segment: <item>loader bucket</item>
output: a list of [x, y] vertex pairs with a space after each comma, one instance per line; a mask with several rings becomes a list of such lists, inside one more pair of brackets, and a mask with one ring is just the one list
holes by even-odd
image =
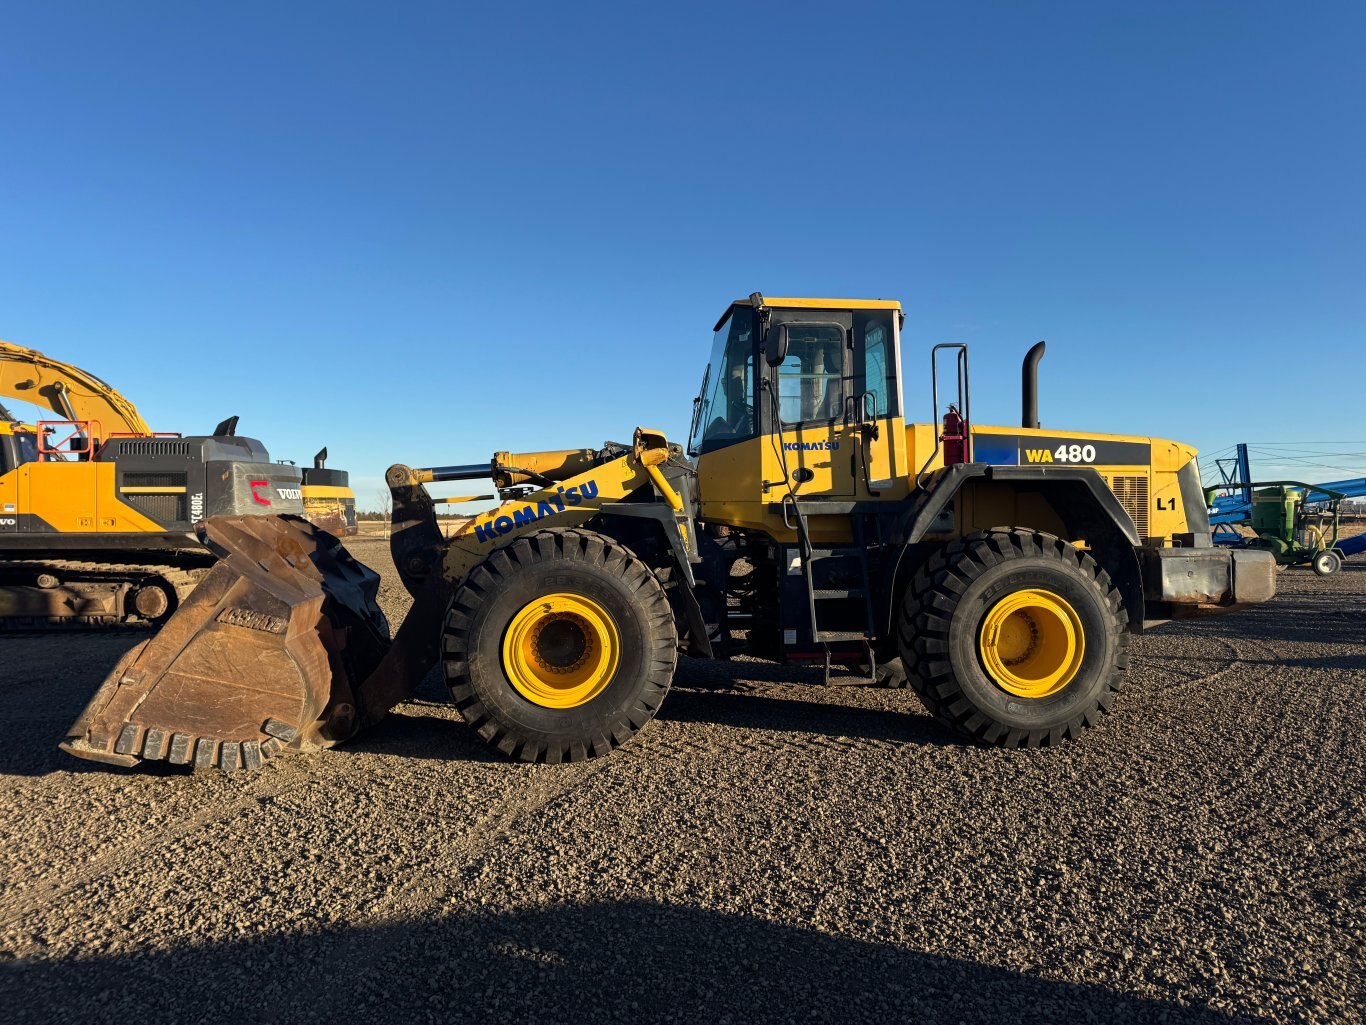
[[78, 757], [125, 766], [158, 760], [198, 767], [251, 768], [284, 749], [309, 750], [332, 746], [352, 736], [364, 717], [356, 696], [360, 684], [391, 663], [388, 625], [376, 602], [379, 576], [353, 559], [337, 539], [295, 516], [211, 518], [200, 525], [201, 537], [220, 560], [154, 637], [125, 656], [71, 729], [61, 748]]

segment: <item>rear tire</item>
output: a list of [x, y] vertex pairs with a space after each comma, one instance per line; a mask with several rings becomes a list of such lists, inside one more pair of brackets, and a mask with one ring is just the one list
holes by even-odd
[[528, 535], [493, 553], [471, 571], [455, 594], [446, 617], [443, 654], [448, 687], [461, 716], [487, 741], [505, 754], [530, 762], [573, 762], [604, 755], [624, 743], [654, 717], [672, 681], [677, 655], [677, 636], [673, 614], [663, 588], [652, 571], [612, 538], [585, 530], [545, 530]]
[[977, 742], [1011, 748], [1050, 745], [1078, 735], [1106, 712], [1123, 684], [1127, 661], [1127, 624], [1120, 595], [1107, 573], [1086, 553], [1050, 534], [1011, 528], [969, 535], [945, 547], [918, 570], [900, 610], [898, 642], [909, 681], [929, 711], [953, 730]]

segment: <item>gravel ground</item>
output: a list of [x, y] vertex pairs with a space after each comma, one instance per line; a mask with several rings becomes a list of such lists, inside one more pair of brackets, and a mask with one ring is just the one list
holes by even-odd
[[[567, 767], [517, 766], [490, 754], [444, 703], [436, 680], [360, 742], [326, 754], [282, 759], [251, 775], [121, 772], [66, 758], [54, 745], [134, 634], [0, 639], [0, 1012], [6, 1021], [450, 1021], [831, 1021], [1360, 1022], [1366, 856], [1361, 817], [1366, 801], [1366, 563], [1329, 580], [1287, 570], [1276, 602], [1238, 616], [1174, 626], [1136, 640], [1130, 687], [1111, 716], [1082, 740], [1051, 751], [1007, 752], [962, 746], [939, 730], [910, 692], [819, 686], [815, 673], [747, 661], [685, 664], [659, 719], [613, 758]], [[363, 561], [390, 572], [383, 542], [361, 538], [352, 546]], [[389, 572], [383, 602], [397, 622], [407, 599]]]

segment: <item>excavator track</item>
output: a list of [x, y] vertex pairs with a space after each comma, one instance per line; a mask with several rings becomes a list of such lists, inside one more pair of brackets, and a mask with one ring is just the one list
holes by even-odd
[[213, 566], [213, 557], [206, 551], [200, 559], [175, 564], [44, 559], [0, 559], [0, 633], [63, 631], [157, 626], [168, 620]]

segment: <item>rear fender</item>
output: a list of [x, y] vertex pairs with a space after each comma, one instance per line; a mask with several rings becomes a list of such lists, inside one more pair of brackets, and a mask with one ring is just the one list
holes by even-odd
[[902, 543], [886, 593], [892, 597], [878, 618], [885, 624], [888, 637], [893, 635], [897, 607], [916, 570], [941, 541], [927, 536], [954, 499], [969, 496], [974, 488], [987, 484], [1004, 485], [1020, 493], [1039, 496], [1052, 513], [1053, 523], [1016, 522], [1000, 526], [1032, 528], [1087, 542], [1093, 558], [1105, 569], [1121, 593], [1131, 631], [1141, 632], [1144, 615], [1143, 581], [1135, 548], [1142, 543], [1133, 520], [1099, 474], [1089, 467], [1031, 467], [998, 466], [976, 463], [948, 467], [908, 502], [893, 533]]

